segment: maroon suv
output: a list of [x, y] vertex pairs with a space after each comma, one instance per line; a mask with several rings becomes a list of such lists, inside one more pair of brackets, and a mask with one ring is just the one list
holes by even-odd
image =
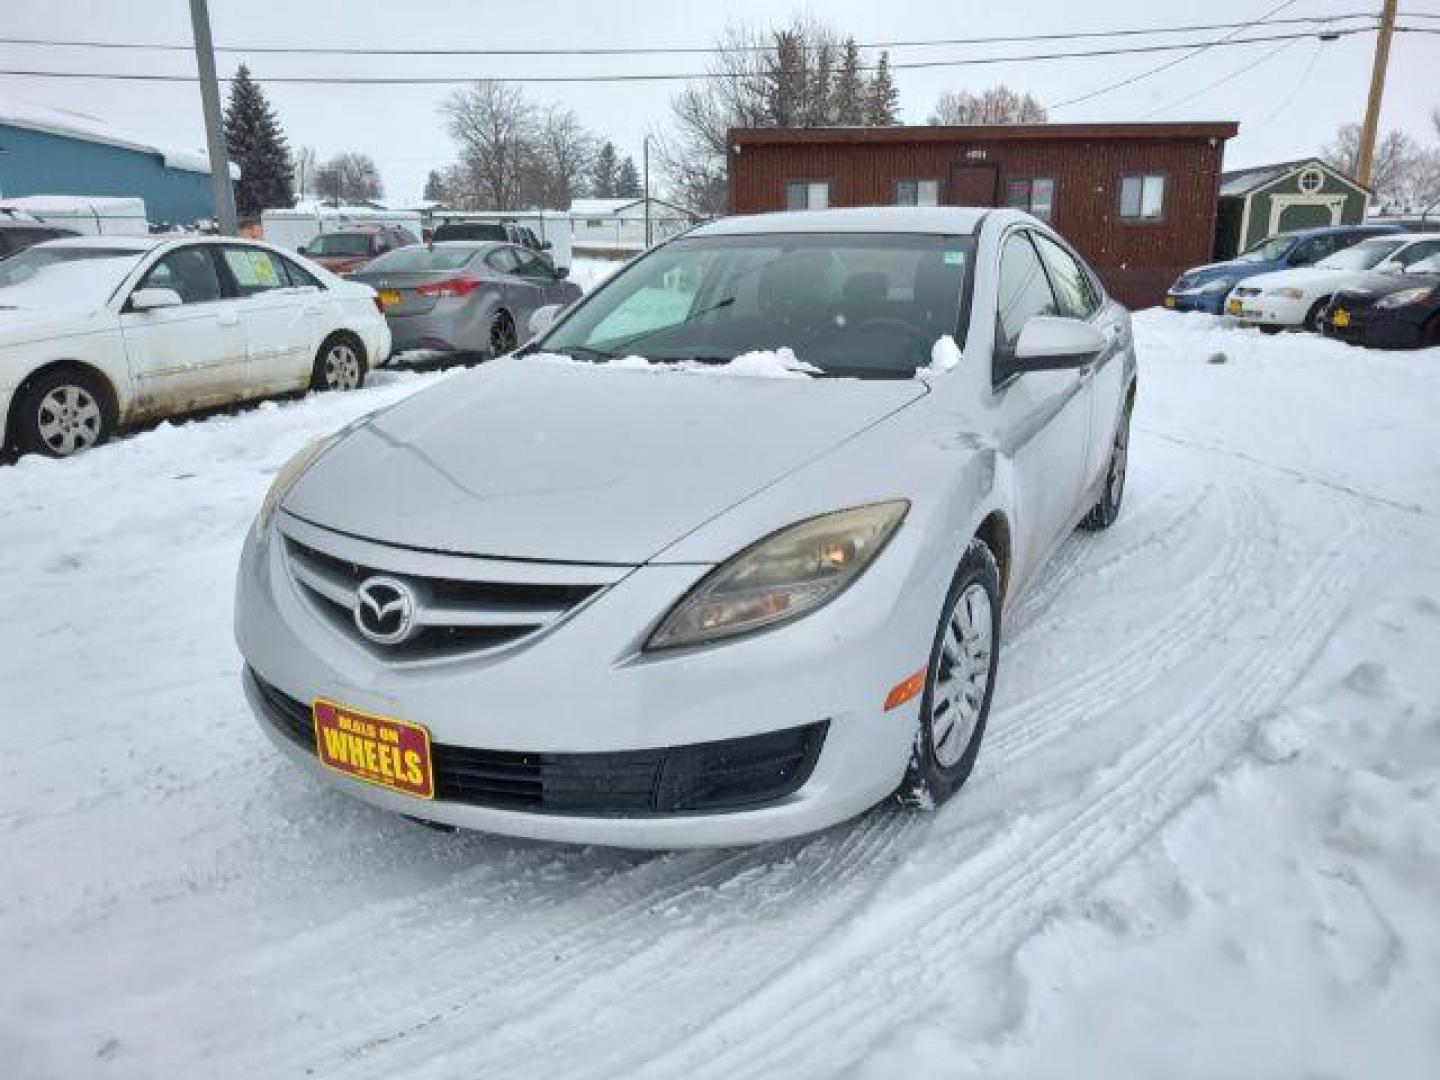
[[347, 273], [366, 264], [378, 256], [398, 248], [418, 243], [417, 238], [403, 227], [388, 226], [354, 227], [319, 235], [307, 245], [298, 248], [299, 253], [306, 256], [335, 273]]

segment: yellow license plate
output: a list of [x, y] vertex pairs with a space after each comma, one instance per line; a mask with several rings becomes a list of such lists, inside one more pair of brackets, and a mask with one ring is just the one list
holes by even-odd
[[401, 293], [395, 290], [381, 290], [378, 295], [381, 306], [387, 308], [397, 306], [401, 304], [403, 299]]
[[1241, 300], [1237, 299], [1230, 299], [1227, 304], [1228, 313], [1235, 316], [1242, 315], [1243, 307]]
[[312, 704], [317, 753], [323, 765], [332, 770], [362, 781], [424, 799], [434, 798], [434, 780], [429, 734], [422, 726], [358, 710], [324, 699], [316, 699]]
[[1164, 297], [1163, 302], [1164, 306], [1168, 308], [1175, 308], [1177, 302], [1175, 298], [1168, 295]]
[[1344, 327], [1350, 325], [1351, 321], [1350, 313], [1345, 309], [1341, 308], [1335, 310], [1331, 315], [1331, 322], [1333, 326]]

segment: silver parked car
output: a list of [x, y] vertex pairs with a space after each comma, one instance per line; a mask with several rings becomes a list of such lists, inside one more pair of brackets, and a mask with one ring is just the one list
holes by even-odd
[[538, 308], [567, 304], [579, 299], [583, 291], [542, 256], [513, 244], [478, 241], [456, 241], [400, 248], [377, 258], [348, 277], [375, 288], [393, 335], [393, 351], [426, 350], [504, 355], [529, 337], [529, 319]]
[[923, 805], [949, 798], [969, 776], [983, 737], [1002, 641], [1001, 620], [1072, 527], [1106, 528], [1121, 508], [1136, 374], [1129, 317], [1064, 241], [1039, 220], [1011, 210], [885, 207], [722, 219], [648, 252], [562, 316], [532, 347], [419, 394], [304, 450], [277, 477], [243, 549], [236, 600], [244, 689], [265, 733], [291, 759], [371, 803], [420, 819], [527, 837], [655, 848], [744, 843], [804, 833], [855, 815], [893, 793]]

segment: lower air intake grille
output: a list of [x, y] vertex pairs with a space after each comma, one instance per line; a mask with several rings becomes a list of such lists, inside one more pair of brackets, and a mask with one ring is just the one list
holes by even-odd
[[[479, 806], [583, 815], [642, 815], [743, 809], [778, 800], [798, 790], [811, 775], [829, 724], [821, 722], [770, 733], [728, 740], [645, 750], [592, 753], [538, 753], [486, 750], [432, 743], [437, 799]], [[272, 724], [300, 747], [315, 753], [311, 709], [249, 672]]]

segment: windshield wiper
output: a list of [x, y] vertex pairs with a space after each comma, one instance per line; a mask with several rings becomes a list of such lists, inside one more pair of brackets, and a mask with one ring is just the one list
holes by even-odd
[[736, 302], [736, 297], [732, 295], [721, 299], [712, 304], [694, 311], [678, 322], [652, 328], [626, 338], [619, 339], [608, 343], [611, 350], [611, 356], [618, 355], [620, 350], [626, 349], [635, 343], [690, 323], [705, 315], [729, 306]]

